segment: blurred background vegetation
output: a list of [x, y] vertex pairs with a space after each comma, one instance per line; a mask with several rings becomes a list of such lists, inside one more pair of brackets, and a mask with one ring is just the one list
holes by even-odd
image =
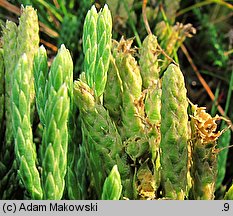
[[[233, 121], [233, 102], [232, 98], [233, 82], [233, 0], [153, 0], [101, 0], [97, 1], [87, 0], [8, 0], [0, 0], [0, 22], [4, 27], [4, 22], [8, 19], [17, 23], [20, 12], [21, 5], [31, 5], [37, 10], [40, 23], [40, 43], [44, 45], [48, 51], [48, 57], [52, 60], [59, 46], [63, 44], [70, 50], [73, 58], [75, 71], [75, 80], [82, 71], [83, 54], [82, 51], [82, 29], [85, 16], [91, 5], [95, 3], [97, 8], [101, 8], [107, 2], [112, 13], [113, 21], [113, 38], [118, 40], [123, 36], [126, 38], [134, 37], [134, 46], [140, 48], [142, 41], [150, 31], [157, 36], [161, 47], [157, 52], [165, 52], [170, 58], [161, 58], [161, 61], [167, 61], [168, 65], [172, 59], [179, 63], [185, 77], [188, 94], [189, 99], [200, 106], [206, 106], [209, 113], [213, 116], [217, 114], [221, 115]], [[218, 143], [220, 149], [228, 147], [222, 151], [223, 155], [219, 157], [219, 163], [224, 162], [224, 154], [227, 155], [225, 178], [218, 180], [217, 186], [216, 199], [221, 198], [223, 193], [231, 183], [233, 174], [233, 148], [227, 148], [233, 144], [231, 136], [232, 128], [224, 133]], [[228, 124], [221, 122], [218, 127], [226, 128]]]

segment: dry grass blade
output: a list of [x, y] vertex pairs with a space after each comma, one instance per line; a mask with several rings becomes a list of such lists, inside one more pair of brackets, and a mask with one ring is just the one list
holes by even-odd
[[[21, 9], [16, 6], [15, 6], [7, 1], [3, 0], [0, 1], [0, 6], [13, 13], [19, 16], [21, 13]], [[40, 31], [41, 31], [48, 35], [48, 36], [53, 37], [59, 37], [59, 34], [55, 31], [51, 29], [44, 24], [40, 22], [39, 21]]]
[[52, 51], [57, 52], [58, 50], [57, 46], [54, 45], [42, 39], [40, 39], [40, 42], [52, 50]]
[[[207, 83], [198, 70], [191, 57], [189, 54], [189, 53], [185, 46], [182, 43], [181, 48], [182, 50], [188, 60], [190, 64], [204, 88], [211, 99], [213, 101], [215, 101], [215, 97], [212, 91]], [[227, 122], [233, 132], [233, 125], [230, 119], [225, 114], [225, 112], [221, 106], [216, 102], [216, 105], [220, 114], [226, 118], [227, 118], [228, 121]]]
[[146, 14], [146, 10], [147, 0], [143, 0], [142, 9], [143, 20], [148, 34], [152, 34], [149, 24], [147, 18]]
[[17, 15], [20, 15], [20, 9], [7, 1], [3, 0], [4, 1], [0, 1], [0, 6], [1, 6], [11, 12]]

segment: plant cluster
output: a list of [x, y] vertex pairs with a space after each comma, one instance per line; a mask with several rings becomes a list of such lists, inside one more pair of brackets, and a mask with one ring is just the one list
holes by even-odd
[[[23, 8], [18, 26], [9, 20], [3, 30], [3, 47], [0, 52], [0, 98], [1, 102], [0, 119], [5, 123], [1, 125], [0, 195], [2, 199], [22, 198], [37, 199], [104, 199], [108, 200], [129, 199], [214, 199], [215, 195], [218, 170], [217, 162], [219, 151], [217, 141], [227, 129], [218, 130], [216, 121], [224, 118], [217, 115], [213, 117], [207, 113], [205, 108], [193, 104], [187, 97], [184, 77], [178, 64], [167, 59], [167, 55], [161, 48], [155, 35], [151, 33], [146, 36], [139, 49], [132, 47], [133, 39], [112, 40], [112, 16], [106, 4], [99, 12], [94, 5], [87, 13], [83, 27], [83, 71], [77, 80], [73, 78], [73, 63], [69, 50], [62, 44], [50, 67], [48, 67], [47, 53], [43, 46], [39, 47], [39, 28], [37, 14], [30, 5]], [[171, 56], [170, 47], [174, 47], [174, 31], [183, 40], [193, 28], [177, 25], [173, 30], [166, 27], [163, 40], [167, 53]], [[232, 186], [225, 195], [225, 199], [233, 199]]]

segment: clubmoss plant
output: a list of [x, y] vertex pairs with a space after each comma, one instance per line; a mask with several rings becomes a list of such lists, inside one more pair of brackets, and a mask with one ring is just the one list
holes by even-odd
[[191, 174], [193, 181], [192, 194], [194, 199], [202, 199], [207, 200], [214, 199], [215, 185], [217, 174], [217, 156], [216, 141], [221, 134], [220, 130], [216, 132], [217, 127], [216, 120], [220, 120], [218, 116], [212, 117], [206, 112], [204, 107], [198, 107], [195, 105], [191, 104], [192, 112], [191, 119], [192, 141], [192, 158], [193, 164], [191, 168]]
[[[3, 30], [3, 40], [4, 58], [4, 62], [6, 70], [5, 75], [5, 85], [6, 91], [5, 89], [6, 111], [6, 134], [5, 132], [6, 140], [6, 150], [11, 151], [12, 147], [12, 141], [13, 137], [12, 128], [12, 117], [10, 107], [10, 99], [12, 88], [12, 75], [19, 59], [25, 52], [28, 59], [30, 69], [32, 67], [33, 56], [37, 49], [39, 44], [39, 33], [38, 35], [39, 30], [38, 19], [36, 11], [32, 7], [28, 6], [22, 9], [22, 14], [19, 21], [19, 27], [14, 23], [10, 21], [7, 21], [5, 26]], [[35, 100], [34, 99], [34, 91], [32, 75], [31, 69], [30, 72], [30, 80], [32, 84], [31, 86], [30, 95], [31, 101]], [[31, 115], [31, 119], [33, 115], [33, 111]], [[33, 109], [33, 103], [31, 103], [32, 107]]]
[[[4, 68], [3, 49], [0, 49], [0, 122], [3, 122], [4, 120], [4, 93], [5, 89], [4, 80], [5, 71], [4, 71], [5, 69]], [[3, 130], [3, 126], [1, 123], [0, 130], [1, 135], [0, 136], [1, 140], [3, 139], [2, 134], [4, 133]], [[1, 149], [1, 145], [0, 147]]]
[[[0, 127], [1, 146], [0, 165], [0, 196], [4, 199], [46, 199], [50, 200], [69, 199], [102, 199], [106, 200], [135, 199], [145, 200], [164, 199], [182, 200], [187, 199], [215, 199], [217, 170], [217, 157], [220, 150], [216, 149], [217, 140], [224, 131], [218, 131], [216, 121], [222, 118], [218, 116], [212, 117], [202, 108], [192, 104], [187, 97], [183, 73], [177, 64], [170, 64], [163, 52], [158, 52], [159, 45], [156, 36], [152, 34], [146, 36], [140, 48], [132, 48], [133, 39], [112, 40], [112, 22], [111, 13], [106, 4], [103, 9], [97, 10], [94, 5], [88, 12], [84, 22], [83, 33], [84, 70], [77, 80], [73, 80], [73, 62], [69, 51], [63, 44], [49, 67], [46, 49], [42, 46], [38, 49], [39, 37], [36, 11], [31, 7], [24, 8], [18, 26], [8, 20], [3, 30], [3, 49], [0, 48], [0, 119], [2, 123]], [[177, 26], [182, 31], [174, 35], [170, 35], [162, 41], [162, 45], [169, 45], [166, 50], [169, 54], [174, 53], [179, 45], [173, 40], [181, 34], [183, 41], [187, 27]], [[225, 195], [225, 199], [232, 199], [232, 186]], [[220, 169], [218, 181], [222, 182], [224, 174]]]
[[71, 57], [67, 49], [62, 45], [58, 52], [58, 53], [51, 66], [46, 85], [44, 95], [47, 99], [43, 112], [44, 116], [44, 126], [42, 143], [41, 150], [42, 172], [42, 183], [43, 187], [44, 199], [62, 199], [65, 183], [64, 179], [66, 174], [67, 162], [68, 136], [68, 125], [67, 125], [69, 117], [70, 101], [71, 96], [72, 92], [72, 86], [73, 78], [72, 74], [73, 70], [73, 65]]
[[84, 52], [85, 56], [84, 61], [84, 70], [86, 73], [87, 82], [90, 87], [94, 87], [94, 91], [97, 98], [102, 95], [104, 91], [107, 79], [107, 73], [109, 65], [111, 49], [111, 41], [112, 23], [111, 14], [109, 10], [106, 4], [103, 9], [98, 14], [94, 5], [91, 9], [87, 15], [84, 23], [83, 38], [84, 43], [83, 44]]
[[138, 134], [143, 133], [144, 125], [140, 116], [142, 116], [143, 109], [141, 101], [142, 81], [138, 64], [132, 54], [134, 52], [131, 48], [132, 40], [127, 41], [122, 38], [120, 42], [116, 42], [114, 50], [113, 55], [116, 61], [116, 65], [119, 71], [119, 74], [122, 81], [122, 99], [121, 112], [122, 126], [119, 130], [124, 141], [125, 140], [130, 137], [140, 135]]
[[188, 116], [187, 112], [188, 104], [186, 93], [186, 90], [182, 73], [177, 65], [171, 64], [168, 68], [164, 74], [162, 82], [161, 111], [161, 141], [160, 145], [161, 149], [161, 163], [162, 183], [165, 195], [166, 198], [175, 199], [184, 199], [187, 195], [187, 179], [188, 165], [187, 167], [188, 159], [188, 152], [187, 145], [189, 137], [188, 126]]
[[75, 103], [79, 106], [82, 124], [83, 140], [83, 144], [85, 148], [88, 160], [89, 168], [91, 170], [92, 180], [98, 197], [100, 198], [102, 193], [102, 187], [105, 179], [108, 175], [115, 164], [117, 164], [120, 172], [122, 176], [122, 181], [128, 178], [129, 172], [126, 163], [122, 157], [123, 150], [122, 141], [120, 136], [106, 109], [102, 105], [95, 101], [94, 94], [90, 87], [86, 84], [80, 80], [74, 82], [74, 89]]
[[103, 200], [119, 200], [120, 196], [121, 196], [122, 188], [120, 175], [117, 168], [117, 165], [115, 165], [112, 169], [109, 175], [106, 179], [103, 186], [103, 190], [101, 198]]
[[12, 92], [12, 102], [11, 106], [12, 106], [13, 131], [15, 143], [15, 150], [16, 158], [18, 163], [19, 171], [19, 175], [25, 187], [28, 191], [33, 199], [42, 199], [43, 196], [42, 191], [39, 172], [36, 166], [37, 160], [36, 148], [33, 142], [32, 127], [31, 129], [30, 118], [31, 103], [30, 96], [30, 86], [31, 72], [27, 57], [25, 53], [20, 59], [15, 69], [12, 84], [13, 87]]
[[[5, 27], [3, 31], [3, 38], [4, 46], [3, 44], [4, 54], [5, 74], [5, 97], [6, 121], [5, 125], [6, 123], [5, 141], [6, 140], [4, 149], [6, 153], [6, 156], [12, 153], [13, 149], [13, 140], [12, 121], [11, 108], [10, 104], [11, 88], [12, 90], [11, 78], [17, 63], [17, 41], [18, 29], [16, 24], [10, 21], [7, 21]], [[6, 161], [10, 159], [11, 158], [6, 158], [5, 157]]]
[[32, 124], [34, 117], [34, 95], [33, 78], [31, 68], [34, 54], [38, 47], [39, 41], [39, 28], [37, 14], [35, 10], [31, 6], [27, 6], [21, 10], [22, 14], [19, 20], [19, 27], [11, 21], [7, 21], [6, 24], [3, 28], [3, 45], [4, 55], [3, 53], [5, 72], [5, 77], [4, 81], [5, 89], [4, 96], [5, 94], [5, 111], [4, 115], [5, 119], [5, 132], [1, 135], [5, 137], [2, 138], [3, 146], [1, 153], [2, 153], [1, 160], [5, 167], [9, 172], [5, 173], [6, 175], [10, 174], [12, 180], [11, 189], [11, 193], [6, 191], [8, 187], [2, 186], [9, 197], [5, 196], [6, 200], [10, 198], [13, 191], [19, 191], [19, 186], [18, 179], [13, 177], [18, 175], [13, 174], [17, 169], [16, 163], [14, 163], [14, 143], [13, 134], [12, 113], [11, 107], [12, 81], [13, 74], [20, 57], [25, 53], [27, 55], [27, 59], [29, 66], [30, 70], [28, 72], [30, 76], [30, 84], [31, 82], [30, 93], [31, 107], [30, 118]]

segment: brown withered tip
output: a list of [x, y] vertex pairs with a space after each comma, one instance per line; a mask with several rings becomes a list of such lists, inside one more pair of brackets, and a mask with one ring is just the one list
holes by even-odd
[[197, 107], [197, 105], [192, 105], [193, 113], [193, 115], [190, 115], [191, 119], [193, 120], [197, 135], [202, 141], [203, 144], [207, 144], [215, 142], [223, 132], [225, 130], [219, 131], [217, 131], [217, 125], [216, 121], [219, 120], [223, 119], [223, 118], [217, 115], [214, 117], [213, 118], [210, 114], [206, 113], [206, 108], [204, 107]]
[[130, 38], [125, 40], [123, 35], [118, 43], [116, 40], [113, 40], [113, 47], [117, 48], [117, 51], [120, 52], [133, 54], [136, 53], [136, 48], [131, 48], [134, 38]]

